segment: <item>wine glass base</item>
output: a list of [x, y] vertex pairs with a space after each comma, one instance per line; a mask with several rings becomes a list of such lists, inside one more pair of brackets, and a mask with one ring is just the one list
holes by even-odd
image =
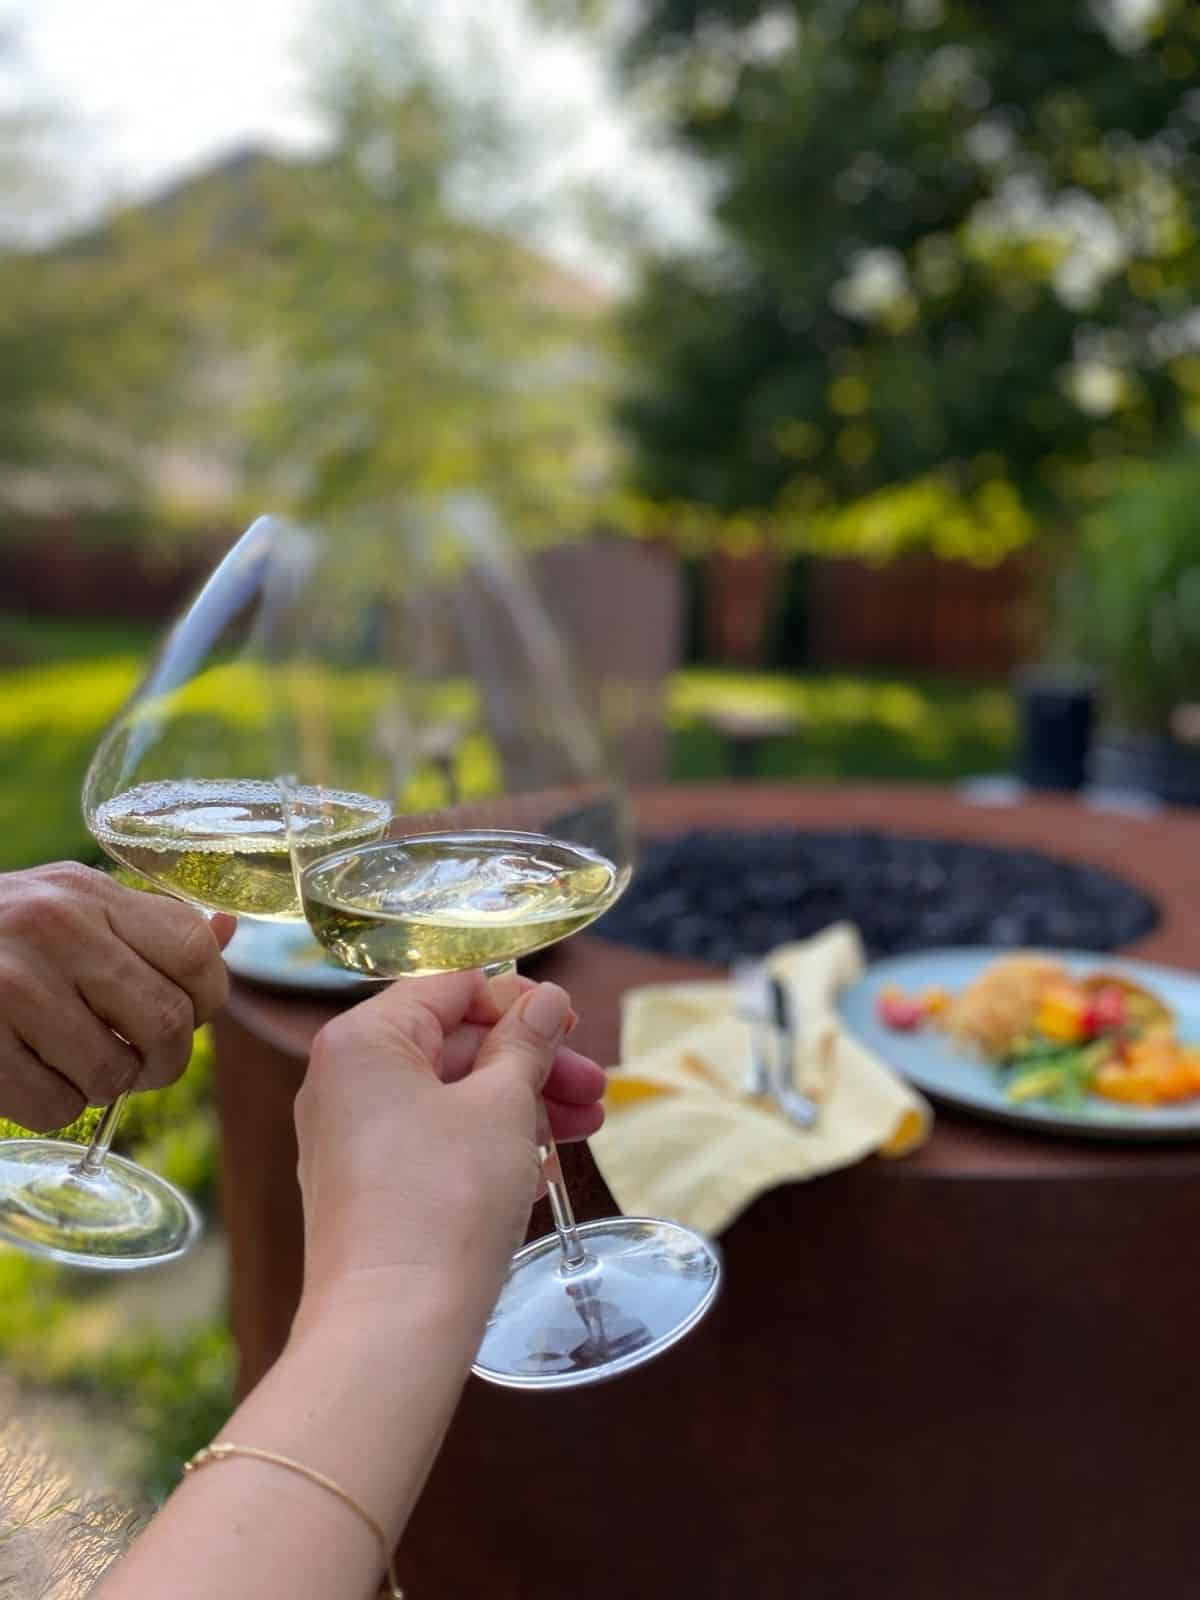
[[501, 1386], [524, 1389], [573, 1388], [608, 1380], [659, 1356], [685, 1336], [709, 1310], [718, 1294], [722, 1273], [720, 1254], [710, 1241], [677, 1223], [651, 1219], [615, 1218], [578, 1225], [578, 1234], [589, 1256], [585, 1266], [565, 1271], [557, 1237], [552, 1235], [527, 1246], [516, 1255], [472, 1370], [478, 1377]]
[[188, 1199], [168, 1182], [125, 1158], [108, 1153], [99, 1172], [85, 1175], [80, 1168], [85, 1148], [70, 1142], [30, 1138], [0, 1141], [0, 1241], [62, 1263], [106, 1270], [125, 1270], [160, 1264], [178, 1258], [198, 1239], [201, 1229], [200, 1218]]

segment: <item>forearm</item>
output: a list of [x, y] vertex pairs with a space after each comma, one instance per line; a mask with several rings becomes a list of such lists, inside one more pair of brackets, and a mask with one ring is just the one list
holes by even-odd
[[[477, 1310], [432, 1297], [427, 1303], [367, 1314], [346, 1306], [300, 1323], [280, 1361], [223, 1429], [217, 1441], [253, 1446], [287, 1456], [333, 1479], [379, 1523], [393, 1543], [398, 1540], [438, 1450], [483, 1330]], [[328, 1490], [277, 1465], [232, 1457], [189, 1475], [99, 1593], [108, 1600], [259, 1600], [266, 1594], [287, 1594], [291, 1600], [354, 1600], [377, 1594], [382, 1553], [367, 1524]]]

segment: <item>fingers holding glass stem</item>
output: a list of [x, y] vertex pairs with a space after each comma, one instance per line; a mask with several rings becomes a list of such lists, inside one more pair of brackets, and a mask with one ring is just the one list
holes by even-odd
[[[106, 874], [69, 866], [42, 870], [25, 897], [54, 914], [45, 919], [51, 931], [67, 925], [72, 937], [57, 940], [54, 960], [38, 967], [39, 993], [48, 994], [39, 1058], [48, 1074], [79, 1086], [80, 1102], [107, 1105], [86, 1148], [62, 1138], [17, 1138], [0, 1141], [0, 1238], [27, 1251], [74, 1265], [122, 1270], [176, 1259], [197, 1239], [201, 1222], [192, 1204], [171, 1184], [111, 1151], [131, 1091], [170, 1082], [190, 1057], [193, 1029], [223, 1003], [226, 982], [219, 952], [237, 926], [230, 916], [205, 925], [183, 906], [117, 885]], [[79, 1034], [79, 997], [90, 1003], [89, 1034]], [[66, 986], [75, 1005], [54, 1006], [56, 983]], [[37, 939], [26, 936], [21, 947], [38, 954]], [[125, 987], [110, 980], [114, 972], [125, 978]]]
[[[537, 1146], [555, 1233], [526, 1246], [515, 1256], [473, 1368], [476, 1375], [504, 1387], [575, 1387], [610, 1378], [653, 1358], [685, 1335], [705, 1314], [716, 1297], [721, 1277], [720, 1259], [714, 1245], [680, 1225], [652, 1220], [617, 1218], [580, 1225], [575, 1218], [543, 1098], [538, 1107]], [[512, 962], [484, 969], [502, 982], [515, 970]]]
[[[543, 1096], [538, 1104], [537, 1146], [549, 1204], [562, 1256], [562, 1269], [566, 1272], [577, 1271], [587, 1263], [587, 1255], [579, 1239], [577, 1226], [552, 1130], [546, 1103]], [[484, 966], [484, 973], [493, 983], [494, 991], [498, 986], [494, 980], [516, 977], [516, 961], [505, 961]], [[570, 1003], [563, 994], [562, 1001], [564, 1026]]]
[[[125, 1089], [108, 1104], [78, 1165], [77, 1171], [81, 1177], [94, 1177], [100, 1173], [122, 1120], [132, 1089]], [[209, 926], [219, 948], [223, 949], [236, 930], [236, 919], [228, 914], [197, 908]]]

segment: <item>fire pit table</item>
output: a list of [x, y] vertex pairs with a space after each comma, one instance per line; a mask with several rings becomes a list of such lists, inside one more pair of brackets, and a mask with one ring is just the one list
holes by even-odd
[[[1198, 1560], [1192, 1510], [1200, 1463], [1195, 1346], [1200, 1323], [1200, 1144], [1132, 1146], [1051, 1139], [940, 1112], [932, 1140], [907, 1161], [877, 1161], [762, 1196], [726, 1233], [727, 1293], [707, 1322], [671, 1356], [609, 1386], [536, 1398], [472, 1383], [403, 1545], [402, 1571], [414, 1596], [488, 1596], [490, 1600], [671, 1600], [677, 1595], [737, 1600], [887, 1596], [889, 1600], [1074, 1600], [1188, 1594]], [[648, 840], [725, 831], [861, 834], [892, 863], [880, 834], [1036, 852], [1091, 869], [1073, 895], [1133, 915], [1140, 937], [1123, 952], [1200, 971], [1200, 819], [1180, 812], [1147, 819], [1091, 812], [1073, 800], [1040, 799], [1012, 808], [981, 808], [945, 790], [724, 785], [645, 792], [637, 809]], [[284, 1343], [300, 1287], [301, 1235], [291, 1108], [313, 1032], [331, 1013], [330, 1006], [237, 982], [215, 1032], [223, 1143], [223, 1204], [231, 1251], [233, 1319], [246, 1387], [261, 1375]], [[540, 959], [536, 972], [570, 987], [582, 1016], [577, 1043], [604, 1061], [616, 1059], [619, 996], [634, 985], [717, 973], [713, 962], [636, 947], [620, 906], [605, 935], [585, 934]], [[580, 1217], [604, 1214], [612, 1203], [584, 1147], [564, 1155]], [[1054, 912], [1036, 893], [1022, 904], [1034, 918]]]

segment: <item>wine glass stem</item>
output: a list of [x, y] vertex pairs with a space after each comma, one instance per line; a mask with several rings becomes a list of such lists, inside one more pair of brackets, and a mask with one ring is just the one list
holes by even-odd
[[89, 1145], [76, 1170], [82, 1175], [92, 1177], [100, 1172], [120, 1123], [128, 1097], [128, 1092], [121, 1094], [106, 1108]]
[[[539, 1101], [537, 1136], [539, 1156], [547, 1188], [547, 1196], [561, 1252], [561, 1270], [568, 1273], [579, 1270], [591, 1261], [581, 1241], [544, 1101]], [[489, 978], [516, 972], [516, 961], [509, 960], [490, 964], [483, 969]]]

